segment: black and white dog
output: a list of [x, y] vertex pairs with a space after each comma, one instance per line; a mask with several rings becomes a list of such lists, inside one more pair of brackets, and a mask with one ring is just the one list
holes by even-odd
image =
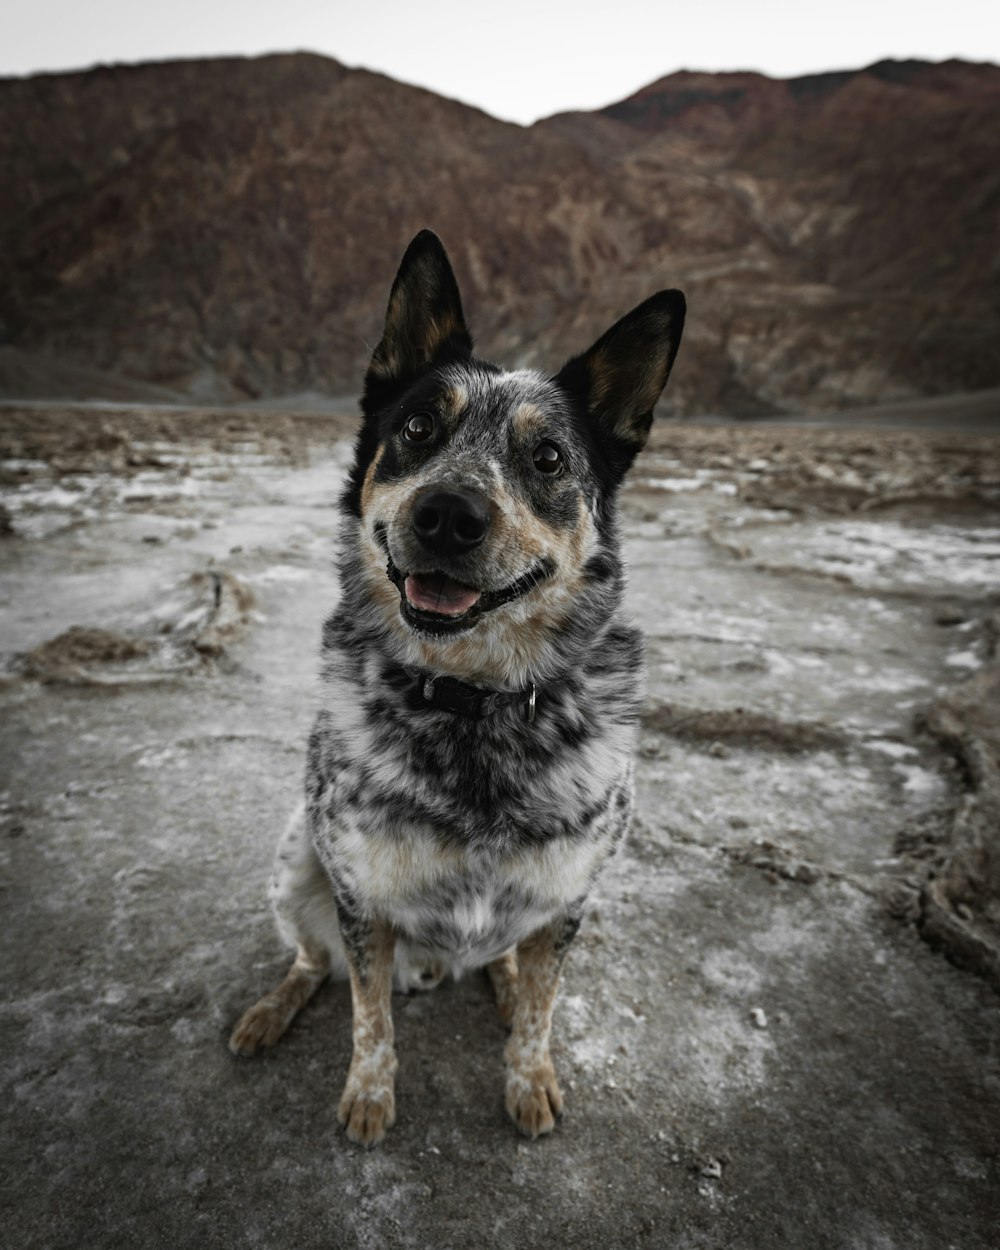
[[430, 987], [447, 971], [486, 966], [511, 1036], [506, 1048], [506, 1108], [520, 1129], [533, 1137], [551, 1130], [563, 1103], [549, 1054], [549, 1032], [561, 963], [596, 875], [627, 829], [632, 803], [632, 753], [641, 697], [642, 649], [639, 632], [620, 617], [623, 583], [615, 500], [624, 474], [645, 441], [680, 340], [686, 304], [680, 291], [662, 291], [639, 305], [553, 378], [528, 369], [510, 372], [474, 358], [454, 275], [438, 238], [425, 230], [410, 244], [393, 285], [383, 333], [367, 372], [355, 461], [342, 502], [341, 602], [323, 629], [323, 696], [309, 746], [305, 803], [280, 842], [270, 892], [281, 933], [298, 951], [286, 980], [241, 1017], [229, 1045], [242, 1055], [276, 1042], [331, 969], [350, 976], [353, 1002], [353, 1056], [338, 1115], [352, 1141], [374, 1145], [394, 1122], [393, 970], [403, 984]]

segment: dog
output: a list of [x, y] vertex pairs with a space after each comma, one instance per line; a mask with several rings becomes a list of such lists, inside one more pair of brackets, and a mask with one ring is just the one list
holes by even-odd
[[240, 1055], [274, 1044], [330, 972], [349, 975], [353, 1008], [353, 1054], [337, 1117], [351, 1140], [371, 1147], [395, 1121], [394, 1076], [397, 1068], [390, 998], [394, 980], [404, 988], [433, 987], [445, 973], [485, 967], [510, 1036], [505, 1049], [507, 1111], [522, 1132], [533, 1138], [551, 1131], [564, 1106], [548, 1045], [561, 966], [598, 871], [624, 837], [632, 810], [634, 743], [642, 695], [643, 653], [640, 632], [620, 616], [624, 582], [615, 506], [620, 483], [646, 439], [679, 345], [686, 308], [682, 292], [664, 289], [642, 303], [552, 377], [529, 369], [508, 371], [474, 357], [455, 276], [438, 236], [424, 230], [409, 244], [392, 287], [383, 332], [366, 373], [354, 461], [341, 502], [340, 603], [323, 627], [320, 706], [309, 741], [304, 802], [280, 841], [269, 892], [280, 932], [297, 953], [285, 981], [242, 1015], [229, 1044]]

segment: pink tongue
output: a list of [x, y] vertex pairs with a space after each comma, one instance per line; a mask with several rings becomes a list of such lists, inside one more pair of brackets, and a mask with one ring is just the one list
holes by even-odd
[[453, 580], [442, 574], [408, 575], [404, 583], [405, 594], [410, 605], [417, 609], [442, 615], [455, 616], [461, 615], [477, 602], [482, 593]]

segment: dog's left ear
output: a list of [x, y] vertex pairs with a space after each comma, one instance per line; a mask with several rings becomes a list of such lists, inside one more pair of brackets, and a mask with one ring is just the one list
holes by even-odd
[[588, 351], [569, 360], [554, 380], [583, 404], [616, 480], [624, 474], [647, 439], [652, 422], [653, 409], [666, 384], [680, 342], [686, 307], [684, 295], [678, 290], [664, 290], [652, 296], [612, 326]]
[[391, 291], [382, 337], [373, 354], [365, 380], [365, 406], [377, 407], [397, 389], [412, 380], [427, 366], [467, 357], [472, 352], [472, 341], [464, 319], [458, 287], [444, 247], [433, 231], [423, 230], [412, 240], [403, 257]]

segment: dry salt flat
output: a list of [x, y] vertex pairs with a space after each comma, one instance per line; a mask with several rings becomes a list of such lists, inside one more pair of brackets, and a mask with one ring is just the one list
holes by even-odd
[[380, 1151], [352, 1148], [334, 1121], [351, 1042], [348, 987], [327, 986], [272, 1055], [241, 1062], [224, 1045], [239, 1011], [284, 973], [285, 958], [267, 913], [264, 888], [275, 835], [296, 797], [312, 709], [319, 623], [336, 598], [334, 502], [350, 455], [351, 418], [279, 413], [13, 406], [0, 410], [3, 711], [0, 810], [4, 920], [2, 1187], [10, 1244], [29, 1247], [631, 1247], [878, 1250], [996, 1250], [1000, 1225], [1000, 918], [997, 627], [1000, 581], [1000, 457], [995, 437], [929, 429], [659, 426], [623, 500], [631, 610], [648, 634], [649, 695], [640, 738], [638, 815], [630, 841], [603, 877], [569, 961], [556, 1017], [554, 1053], [568, 1104], [551, 1139], [521, 1141], [501, 1108], [503, 1031], [479, 976], [396, 1002], [399, 1122]]

